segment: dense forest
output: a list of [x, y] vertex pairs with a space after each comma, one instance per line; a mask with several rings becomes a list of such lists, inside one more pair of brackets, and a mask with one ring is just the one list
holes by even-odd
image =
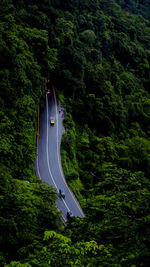
[[[150, 95], [149, 91], [150, 71], [150, 0], [42, 0], [1, 0], [0, 5], [0, 114], [1, 121], [0, 128], [0, 177], [0, 266], [13, 267], [84, 266], [92, 267], [107, 266], [119, 267], [124, 266], [149, 266], [150, 258], [150, 164]], [[85, 213], [85, 219], [74, 218], [64, 226], [56, 206], [57, 193], [55, 189], [39, 182], [34, 174], [34, 163], [36, 155], [37, 115], [38, 105], [45, 106], [45, 80], [48, 76], [57, 89], [57, 96], [66, 110], [64, 124], [66, 131], [63, 136], [61, 150], [63, 168], [67, 182], [77, 197]]]

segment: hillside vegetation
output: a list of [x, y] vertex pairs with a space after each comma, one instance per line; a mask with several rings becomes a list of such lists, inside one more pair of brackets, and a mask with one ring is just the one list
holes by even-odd
[[[150, 96], [149, 92], [150, 70], [150, 4], [148, 0], [74, 0], [60, 1], [46, 0], [42, 1], [34, 0], [2, 0], [0, 4], [0, 110], [1, 123], [0, 152], [0, 174], [1, 178], [0, 189], [0, 265], [8, 267], [89, 266], [87, 267], [104, 266], [120, 267], [125, 266], [149, 266], [150, 258], [150, 178]], [[64, 228], [55, 204], [57, 198], [55, 189], [38, 182], [34, 174], [34, 162], [36, 154], [37, 111], [38, 105], [44, 105], [45, 91], [45, 80], [48, 76], [57, 89], [58, 95], [66, 111], [64, 122], [66, 132], [63, 137], [61, 150], [64, 173], [68, 183], [78, 198], [86, 216], [84, 219], [75, 218]]]

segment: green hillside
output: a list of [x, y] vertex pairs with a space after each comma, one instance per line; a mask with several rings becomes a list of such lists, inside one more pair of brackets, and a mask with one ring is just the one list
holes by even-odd
[[[11, 267], [23, 267], [80, 266], [95, 267], [106, 266], [120, 267], [149, 266], [150, 258], [150, 145], [150, 95], [149, 91], [150, 81], [150, 4], [148, 0], [68, 0], [64, 1], [54, 0], [2, 0], [0, 4], [0, 114], [1, 121], [0, 128], [0, 177], [0, 266]], [[45, 80], [48, 76], [57, 89], [57, 94], [66, 111], [64, 122], [66, 132], [63, 136], [61, 150], [63, 169], [68, 183], [77, 197], [86, 215], [84, 219], [74, 218], [65, 228], [60, 219], [60, 215], [56, 207], [56, 190], [37, 181], [34, 172], [34, 162], [36, 154], [37, 113], [38, 105], [44, 106], [45, 96]]]

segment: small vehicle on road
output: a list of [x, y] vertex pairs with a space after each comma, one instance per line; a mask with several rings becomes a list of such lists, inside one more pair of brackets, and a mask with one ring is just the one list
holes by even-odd
[[72, 212], [71, 211], [67, 211], [67, 219], [69, 219], [73, 217], [74, 216]]
[[62, 198], [65, 198], [65, 194], [63, 190], [61, 189], [59, 189], [59, 193]]
[[50, 94], [50, 90], [48, 89], [46, 93], [49, 94]]
[[55, 123], [55, 118], [54, 117], [50, 117], [50, 125], [54, 125]]

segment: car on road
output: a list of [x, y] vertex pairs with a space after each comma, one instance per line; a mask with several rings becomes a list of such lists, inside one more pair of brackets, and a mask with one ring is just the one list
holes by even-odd
[[50, 117], [50, 125], [54, 125], [55, 123], [55, 118], [54, 117]]
[[71, 211], [67, 211], [67, 219], [69, 219], [73, 217], [74, 216], [72, 212]]
[[59, 189], [59, 193], [62, 198], [65, 198], [65, 194], [63, 190], [61, 189]]
[[50, 90], [48, 89], [46, 93], [49, 94], [50, 94]]

